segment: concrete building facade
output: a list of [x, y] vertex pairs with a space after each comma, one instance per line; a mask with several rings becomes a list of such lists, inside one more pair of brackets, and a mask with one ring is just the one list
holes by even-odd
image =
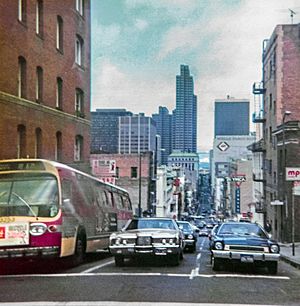
[[119, 145], [119, 117], [124, 116], [132, 116], [132, 113], [124, 109], [96, 109], [96, 111], [91, 112], [91, 153], [118, 153]]

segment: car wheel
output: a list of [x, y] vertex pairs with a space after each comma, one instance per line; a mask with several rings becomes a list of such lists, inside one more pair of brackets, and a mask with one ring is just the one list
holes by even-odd
[[211, 257], [212, 269], [215, 271], [220, 271], [221, 269], [222, 263], [221, 259], [216, 258], [213, 256]]
[[181, 254], [173, 254], [169, 255], [169, 263], [173, 266], [178, 266], [180, 262], [180, 260]]
[[113, 258], [115, 259], [115, 265], [119, 267], [120, 267], [124, 265], [124, 257], [121, 255], [117, 255]]
[[268, 270], [270, 274], [274, 275], [277, 274], [278, 268], [278, 262], [274, 261], [275, 262], [268, 262], [267, 265]]

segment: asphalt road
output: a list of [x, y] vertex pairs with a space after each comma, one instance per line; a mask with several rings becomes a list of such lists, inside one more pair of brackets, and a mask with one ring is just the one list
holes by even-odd
[[269, 275], [266, 269], [254, 269], [250, 266], [228, 267], [226, 271], [216, 272], [212, 271], [210, 263], [207, 238], [199, 237], [196, 253], [185, 253], [184, 259], [178, 267], [168, 266], [163, 256], [153, 260], [133, 261], [128, 261], [124, 267], [115, 267], [113, 259], [106, 255], [89, 256], [85, 263], [77, 267], [70, 267], [64, 264], [47, 261], [43, 263], [17, 264], [10, 264], [1, 267], [2, 273], [0, 277], [0, 304], [16, 303], [16, 305], [71, 305], [150, 305], [160, 303], [171, 303], [167, 305], [190, 303], [196, 303], [213, 305], [217, 304], [270, 305], [300, 305], [300, 271], [284, 262], [279, 262], [279, 273], [275, 276]]

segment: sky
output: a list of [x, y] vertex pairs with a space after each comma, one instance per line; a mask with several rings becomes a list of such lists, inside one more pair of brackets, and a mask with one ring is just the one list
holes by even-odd
[[214, 100], [226, 98], [228, 94], [234, 98], [250, 100], [250, 112], [253, 111], [254, 97], [252, 93], [252, 84], [262, 79], [262, 40], [269, 38], [277, 24], [292, 24], [289, 8], [297, 13], [293, 17], [293, 24], [300, 23], [300, 0], [91, 0], [91, 6], [92, 74], [91, 97], [91, 111], [100, 108], [123, 108], [134, 113], [144, 113], [147, 117], [158, 112], [158, 106], [166, 106], [171, 114], [176, 106], [176, 75], [180, 75], [180, 64], [189, 65], [190, 72], [194, 79], [194, 92], [198, 100], [198, 132], [197, 145], [199, 151], [206, 151], [212, 148], [214, 133]]

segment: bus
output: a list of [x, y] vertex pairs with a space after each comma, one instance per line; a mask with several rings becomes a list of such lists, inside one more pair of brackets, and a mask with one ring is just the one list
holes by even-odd
[[72, 259], [73, 264], [78, 264], [82, 262], [86, 253], [108, 250], [110, 234], [121, 229], [133, 215], [131, 202], [128, 192], [122, 188], [103, 182], [92, 176], [68, 166], [54, 161], [39, 159], [18, 159], [14, 160], [0, 160], [0, 259], [11, 258], [41, 258], [48, 257]]

